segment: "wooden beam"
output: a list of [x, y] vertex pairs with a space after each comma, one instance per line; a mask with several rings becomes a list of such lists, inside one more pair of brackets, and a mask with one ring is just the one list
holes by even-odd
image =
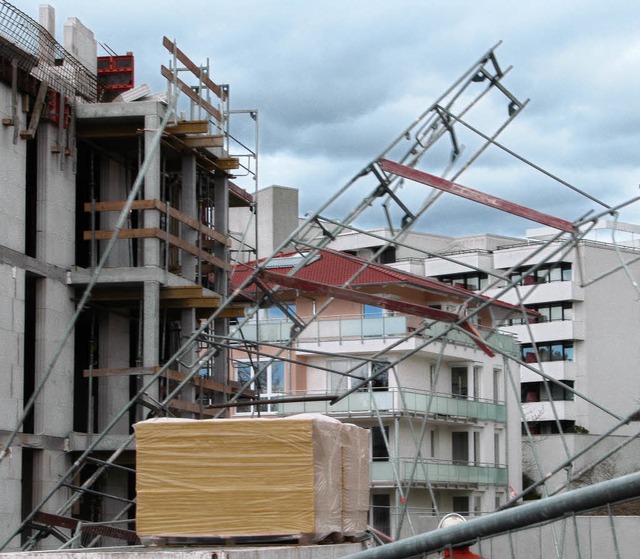
[[176, 58], [186, 66], [205, 86], [216, 94], [222, 101], [226, 101], [227, 97], [226, 91], [212, 81], [206, 73], [204, 72], [195, 64], [171, 41], [165, 36], [163, 38], [163, 46], [173, 54], [175, 54]]
[[222, 170], [230, 170], [239, 168], [239, 159], [235, 158], [217, 158], [212, 160], [213, 165]]
[[46, 525], [60, 527], [66, 529], [75, 530], [82, 521], [81, 527], [82, 532], [89, 533], [126, 541], [133, 544], [141, 544], [136, 532], [110, 526], [102, 525], [93, 525], [89, 522], [79, 520], [74, 518], [38, 511], [33, 518], [34, 522]]
[[[127, 202], [125, 201], [103, 201], [95, 203], [95, 211], [122, 211]], [[150, 200], [133, 200], [131, 207], [132, 210], [157, 209], [157, 200], [152, 199]], [[84, 212], [90, 212], [94, 206], [91, 202], [84, 203]]]
[[[156, 238], [165, 232], [161, 229], [157, 228], [141, 228], [139, 229], [121, 229], [118, 233], [118, 239], [149, 238]], [[83, 236], [84, 240], [90, 240], [94, 238], [97, 240], [109, 240], [113, 235], [115, 230], [98, 230], [93, 232], [89, 231], [84, 231]]]
[[[246, 308], [247, 307], [231, 305], [226, 307], [222, 310], [221, 310], [217, 316], [220, 318], [241, 318], [245, 316]], [[196, 308], [196, 318], [206, 320], [212, 314], [211, 311], [204, 308]]]
[[[123, 376], [142, 375], [155, 375], [161, 367], [155, 366], [153, 367], [104, 368], [96, 368], [91, 371], [91, 376], [96, 377]], [[196, 375], [191, 378], [188, 382], [209, 391], [230, 394], [234, 394], [238, 392], [241, 387], [240, 383], [231, 380], [227, 386], [209, 378], [203, 378]], [[161, 374], [159, 378], [164, 378], [178, 382], [182, 382], [187, 376], [186, 374], [172, 369], [167, 369]], [[244, 393], [248, 396], [253, 396], [256, 394], [251, 390], [245, 390]], [[83, 377], [90, 377], [90, 371], [87, 369], [83, 370]]]
[[430, 174], [381, 158], [378, 162], [382, 170], [441, 190], [520, 217], [570, 233], [575, 231], [574, 225], [570, 222], [506, 200], [484, 193]]
[[181, 139], [185, 146], [189, 148], [196, 148], [200, 147], [207, 148], [212, 148], [217, 147], [222, 148], [224, 145], [224, 135], [200, 135], [198, 136], [188, 136]]
[[161, 74], [173, 84], [175, 84], [179, 89], [199, 106], [200, 106], [220, 123], [224, 122], [222, 114], [208, 102], [196, 93], [185, 83], [174, 75], [174, 73], [163, 65], [161, 67]]
[[203, 287], [198, 285], [193, 285], [191, 286], [161, 286], [160, 293], [160, 299], [165, 300], [170, 300], [192, 298], [198, 298], [203, 297]]
[[215, 309], [220, 307], [220, 297], [201, 297], [197, 298], [175, 299], [162, 301], [162, 308], [202, 308]]
[[[172, 207], [168, 207], [168, 212], [169, 216], [187, 225], [202, 234], [228, 246], [232, 244], [231, 239], [214, 229], [209, 227], [198, 220]], [[97, 202], [93, 206], [91, 202], [84, 203], [84, 212], [91, 212], [93, 207], [97, 211], [122, 211], [126, 204], [126, 201], [108, 201], [104, 202]], [[150, 210], [154, 209], [167, 214], [167, 203], [156, 199], [138, 200], [132, 202], [131, 210]]]
[[[228, 271], [232, 271], [232, 266], [218, 258], [179, 238], [166, 232], [159, 228], [143, 228], [141, 229], [123, 229], [118, 232], [118, 239], [149, 238], [155, 238], [159, 239], [188, 252], [201, 259], [217, 267]], [[84, 240], [90, 240], [94, 238], [97, 240], [109, 240], [113, 235], [115, 230], [99, 230], [94, 232], [90, 231], [84, 231], [83, 236]]]
[[205, 134], [209, 132], [208, 120], [190, 120], [188, 121], [179, 121], [174, 125], [166, 126], [165, 132], [172, 135], [203, 134]]
[[33, 139], [35, 135], [45, 101], [48, 85], [48, 81], [43, 80], [40, 85], [36, 98], [32, 114], [29, 122], [28, 129], [20, 132], [20, 137], [23, 139]]

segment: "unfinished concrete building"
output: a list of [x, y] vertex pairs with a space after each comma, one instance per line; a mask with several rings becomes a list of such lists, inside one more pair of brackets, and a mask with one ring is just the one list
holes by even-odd
[[[55, 17], [52, 7], [41, 6], [40, 24], [4, 0], [0, 5], [0, 157], [2, 162], [0, 220], [0, 375], [4, 388], [0, 394], [0, 432], [2, 436], [0, 475], [0, 539], [8, 552], [33, 537], [44, 547], [61, 545], [53, 539], [77, 517], [99, 520], [133, 515], [134, 485], [132, 423], [164, 407], [179, 416], [202, 416], [198, 400], [203, 394], [214, 400], [219, 392], [234, 390], [226, 383], [225, 360], [200, 355], [195, 345], [159, 377], [158, 370], [196, 328], [201, 315], [209, 316], [225, 295], [229, 265], [228, 207], [252, 205], [252, 196], [232, 182], [230, 173], [244, 163], [230, 154], [228, 87], [218, 85], [170, 41], [164, 39], [168, 63], [162, 70], [169, 88], [160, 95], [148, 95], [148, 88], [134, 86], [133, 55], [97, 57], [94, 35], [74, 17], [66, 22], [64, 47], [54, 40]], [[119, 450], [115, 466], [91, 492], [75, 492], [101, 465], [101, 460]], [[228, 309], [210, 326], [221, 333], [238, 310]], [[124, 523], [122, 532], [109, 532], [121, 541], [136, 541]], [[195, 363], [209, 371], [206, 378], [186, 374]], [[180, 118], [176, 98], [180, 95], [191, 104]], [[73, 463], [83, 455], [83, 467], [74, 472]], [[186, 82], [198, 83], [197, 93]], [[95, 437], [109, 427], [108, 436]], [[36, 506], [48, 498], [43, 510]]]

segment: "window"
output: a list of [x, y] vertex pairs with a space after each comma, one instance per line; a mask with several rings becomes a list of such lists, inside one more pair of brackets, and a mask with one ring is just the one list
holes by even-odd
[[451, 393], [454, 398], [466, 398], [468, 395], [468, 388], [467, 367], [452, 367], [451, 372]]
[[[574, 355], [573, 341], [559, 341], [555, 342], [537, 343], [539, 358], [540, 362], [557, 361], [573, 361]], [[537, 361], [533, 344], [523, 344], [521, 347], [522, 360], [528, 363], [534, 363]]]
[[520, 280], [520, 285], [530, 285], [560, 281], [572, 281], [572, 267], [571, 263], [560, 262], [547, 265], [543, 265], [534, 272], [525, 276], [530, 267], [524, 267], [513, 271], [509, 278], [513, 281]]
[[382, 307], [375, 306], [371, 305], [366, 305], [366, 303], [363, 307], [363, 318], [381, 318], [383, 315], [383, 311]]
[[573, 389], [574, 385], [574, 381], [565, 380], [560, 382], [563, 386], [548, 381], [548, 391], [543, 382], [526, 382], [521, 384], [521, 402], [537, 402], [553, 400], [554, 401], [570, 401], [574, 400], [574, 393], [568, 389]]
[[502, 400], [501, 395], [501, 378], [502, 380], [501, 373], [502, 373], [501, 369], [493, 369], [493, 399], [494, 403], [498, 403]]
[[370, 497], [372, 498], [371, 515], [371, 525], [384, 534], [389, 535], [391, 531], [390, 524], [390, 494], [374, 494]]
[[[573, 306], [571, 302], [556, 302], [552, 303], [548, 303], [535, 305], [526, 305], [526, 308], [537, 312], [541, 315], [538, 319], [538, 322], [547, 322], [569, 320], [573, 320]], [[504, 325], [508, 326], [526, 324], [526, 319], [520, 314], [519, 314], [505, 321]]]
[[[281, 308], [277, 306], [273, 306], [265, 309], [266, 313], [266, 319], [282, 319], [286, 318], [286, 315]], [[296, 308], [295, 304], [284, 304], [283, 306], [287, 308], [290, 313], [295, 315]]]
[[478, 272], [471, 272], [467, 273], [455, 274], [438, 277], [439, 281], [459, 287], [474, 291], [478, 291], [484, 289], [488, 286], [488, 276], [486, 273]]
[[371, 455], [372, 461], [389, 461], [389, 450], [387, 444], [389, 440], [389, 426], [384, 426], [381, 430], [380, 426], [374, 426], [370, 428], [371, 438]]
[[469, 496], [454, 496], [452, 499], [453, 512], [460, 514], [465, 515], [465, 516], [469, 514]]
[[384, 360], [369, 362], [364, 362], [354, 359], [337, 359], [327, 361], [327, 368], [337, 372], [333, 373], [329, 373], [329, 390], [333, 393], [339, 393], [350, 389], [363, 379], [377, 375], [374, 380], [359, 388], [364, 391], [369, 389], [369, 387], [373, 390], [388, 390], [389, 369], [377, 374], [381, 370], [389, 366], [389, 362]]
[[[243, 384], [247, 382], [259, 371], [255, 379], [249, 384], [249, 388], [255, 391], [257, 395], [266, 398], [270, 398], [283, 395], [285, 390], [285, 364], [281, 361], [273, 360], [275, 361], [262, 361], [258, 363], [253, 362], [236, 362], [236, 368], [238, 381]], [[258, 406], [242, 406], [237, 408], [237, 413], [253, 413], [257, 412], [266, 413], [277, 413], [277, 404], [265, 404]]]
[[452, 461], [455, 463], [461, 463], [468, 464], [469, 460], [469, 432], [465, 431], [455, 432], [455, 431], [451, 433], [452, 437]]

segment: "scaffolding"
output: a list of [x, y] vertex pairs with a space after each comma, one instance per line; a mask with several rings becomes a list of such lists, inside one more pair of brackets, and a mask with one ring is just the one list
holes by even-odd
[[[132, 515], [136, 500], [103, 490], [107, 476], [134, 476], [130, 457], [135, 435], [121, 432], [121, 423], [157, 415], [188, 414], [221, 418], [239, 406], [259, 412], [269, 406], [279, 415], [315, 410], [342, 418], [367, 415], [369, 423], [383, 428], [391, 417], [407, 424], [414, 454], [388, 463], [393, 488], [401, 496], [393, 538], [412, 537], [353, 557], [405, 557], [438, 551], [472, 539], [481, 549], [487, 538], [508, 534], [506, 552], [515, 553], [510, 531], [530, 529], [548, 521], [603, 506], [639, 496], [637, 474], [580, 490], [563, 492], [609, 456], [603, 450], [597, 462], [576, 473], [570, 469], [578, 456], [563, 443], [568, 456], [551, 473], [541, 471], [531, 485], [514, 494], [495, 511], [451, 530], [420, 535], [409, 504], [413, 491], [427, 490], [433, 507], [431, 517], [441, 518], [436, 492], [452, 483], [506, 485], [503, 469], [494, 464], [471, 472], [468, 480], [450, 480], [445, 465], [422, 455], [429, 422], [503, 421], [503, 407], [477, 399], [444, 397], [433, 390], [420, 392], [404, 386], [397, 369], [422, 350], [430, 353], [439, 365], [452, 346], [471, 347], [500, 360], [511, 397], [517, 403], [527, 439], [533, 439], [520, 398], [519, 372], [522, 367], [541, 377], [547, 391], [556, 385], [615, 419], [612, 433], [630, 421], [546, 373], [537, 358], [534, 364], [519, 357], [512, 340], [493, 325], [488, 331], [474, 326], [480, 316], [499, 317], [495, 308], [506, 295], [515, 298], [509, 312], [520, 315], [530, 331], [527, 293], [521, 286], [544, 266], [581, 246], [599, 220], [615, 215], [638, 198], [611, 206], [558, 179], [559, 183], [585, 196], [601, 208], [570, 221], [476, 191], [458, 182], [462, 174], [490, 148], [512, 153], [496, 139], [527, 106], [504, 85], [510, 68], [503, 70], [496, 57], [496, 45], [485, 53], [378, 155], [298, 226], [268, 257], [240, 267], [231, 258], [228, 228], [229, 199], [250, 208], [254, 198], [230, 182], [232, 172], [247, 176], [257, 189], [257, 111], [231, 111], [228, 86], [215, 85], [206, 66], [197, 66], [166, 37], [163, 43], [173, 57], [169, 67], [161, 67], [168, 86], [166, 109], [153, 132], [145, 128], [144, 145], [140, 147], [138, 122], [129, 136], [139, 161], [126, 199], [97, 200], [93, 167], [84, 170], [91, 196], [82, 206], [91, 224], [82, 235], [89, 247], [85, 268], [73, 280], [78, 289], [76, 312], [15, 427], [0, 449], [0, 461], [6, 459], [68, 340], [77, 333], [85, 309], [106, 306], [127, 313], [139, 330], [130, 335], [145, 340], [147, 324], [161, 325], [162, 362], [151, 362], [141, 342], [135, 347], [136, 366], [95, 367], [95, 316], [89, 322], [87, 363], [81, 374], [87, 381], [86, 441], [75, 449], [73, 462], [0, 547], [4, 548], [19, 534], [26, 551], [48, 537], [58, 538], [61, 548], [92, 547], [113, 539], [137, 544]], [[361, 277], [375, 267], [386, 250], [403, 246], [407, 237], [446, 192], [555, 228], [558, 233], [538, 244], [532, 252], [501, 274], [470, 264], [456, 255], [410, 247], [423, 257], [439, 258], [488, 275], [492, 279], [478, 294], [456, 290], [457, 309], [449, 311], [394, 302], [390, 297], [357, 289]], [[313, 358], [327, 359], [318, 342], [329, 339], [322, 329], [330, 306], [335, 300], [350, 301], [420, 318], [417, 327], [395, 325], [375, 335], [388, 341], [382, 349], [365, 356], [348, 355], [358, 363], [343, 371], [312, 364]], [[358, 259], [355, 271], [337, 284], [310, 282], [300, 274], [320, 256], [330, 255], [330, 245], [348, 231], [376, 237], [358, 225], [366, 218], [386, 221], [388, 234], [377, 238], [377, 247], [369, 259]], [[260, 377], [276, 359], [350, 381], [350, 388], [323, 393], [262, 394]], [[133, 286], [117, 281], [110, 267], [117, 243], [128, 242], [123, 268], [135, 268], [151, 262], [166, 274], [193, 274], [190, 284], [163, 286], [156, 295], [166, 319], [154, 323], [146, 318], [149, 279]], [[106, 425], [96, 426], [92, 406], [96, 378], [130, 378], [130, 398], [116, 409]], [[161, 150], [194, 155], [193, 166], [164, 157], [162, 192], [156, 197], [140, 194], [149, 174], [157, 171]], [[177, 210], [171, 187], [178, 180], [198, 184], [200, 207], [187, 211]], [[492, 130], [482, 131], [473, 124], [473, 111], [485, 101], [506, 109]], [[229, 116], [247, 114], [256, 124], [256, 147], [235, 138], [229, 127]], [[274, 342], [260, 335], [264, 307], [277, 307], [286, 317]], [[116, 511], [109, 520], [79, 517], [81, 505], [94, 498], [109, 502]], [[569, 472], [563, 484], [537, 504], [514, 506], [540, 486], [549, 494], [549, 479], [565, 470]], [[292, 290], [314, 295], [318, 304], [304, 317], [287, 305]], [[84, 128], [78, 134], [94, 152], [110, 152], [112, 145], [99, 145], [107, 130]], [[232, 378], [228, 367], [241, 356], [251, 364], [243, 378]], [[397, 390], [375, 392], [374, 383], [385, 375], [396, 379]], [[176, 309], [190, 312], [192, 331], [177, 325]], [[178, 118], [181, 95], [190, 99], [189, 119]], [[292, 251], [286, 273], [278, 272], [283, 250]], [[556, 556], [563, 557], [557, 529], [551, 528]], [[621, 252], [618, 267], [628, 271], [634, 261]], [[189, 87], [178, 75], [187, 71], [199, 84]], [[381, 428], [387, 455], [392, 455], [394, 446]], [[429, 158], [429, 170], [441, 165], [437, 175], [418, 170]], [[559, 432], [564, 433], [553, 399], [549, 398]], [[408, 180], [435, 188], [414, 191]], [[117, 213], [117, 219], [102, 218], [108, 212]], [[233, 267], [244, 272], [230, 279]], [[481, 471], [487, 478], [471, 479]]]

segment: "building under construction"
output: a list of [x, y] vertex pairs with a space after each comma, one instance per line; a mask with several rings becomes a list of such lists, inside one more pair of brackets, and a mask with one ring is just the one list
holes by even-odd
[[[257, 119], [257, 111], [231, 109], [229, 89], [166, 38], [159, 42], [169, 61], [161, 69], [167, 90], [154, 94], [134, 80], [134, 54], [97, 56], [94, 34], [73, 17], [66, 22], [64, 47], [54, 39], [54, 9], [42, 5], [38, 23], [5, 0], [0, 0], [0, 188], [4, 201], [0, 210], [0, 380], [0, 547], [2, 551], [141, 544], [136, 529], [136, 465], [134, 424], [149, 418], [250, 418], [316, 412], [368, 428], [371, 436], [371, 523], [378, 543], [402, 540], [372, 549], [357, 538], [320, 549], [317, 556], [409, 557], [472, 541], [491, 556], [515, 554], [518, 547], [563, 556], [565, 537], [547, 521], [573, 515], [575, 531], [604, 533], [574, 513], [638, 496], [639, 476], [522, 506], [529, 489], [521, 486], [520, 431], [520, 370], [566, 390], [566, 385], [520, 357], [513, 335], [495, 330], [498, 323], [536, 321], [541, 313], [526, 307], [517, 286], [554, 260], [555, 246], [571, 249], [601, 216], [615, 213], [616, 207], [571, 222], [483, 194], [453, 182], [526, 107], [505, 85], [505, 75], [492, 47], [384, 151], [306, 220], [278, 220], [294, 192], [280, 188], [261, 192], [271, 203], [257, 208], [257, 146], [234, 136], [232, 117]], [[423, 250], [407, 241], [410, 231], [444, 191], [558, 230], [534, 262], [528, 255], [486, 275], [478, 289], [421, 278], [411, 257], [442, 259], [466, 280], [483, 274], [482, 263], [451, 251], [448, 243]], [[368, 234], [366, 244], [332, 250], [350, 233], [362, 235], [356, 221], [366, 213], [387, 223], [384, 235]], [[503, 109], [494, 130], [484, 134], [473, 127], [471, 113], [488, 97]], [[441, 145], [450, 153], [440, 177], [416, 170]], [[473, 519], [448, 531], [430, 531], [451, 510]], [[252, 219], [256, 235], [248, 249], [246, 231], [232, 231]], [[429, 187], [410, 199], [406, 179]], [[357, 184], [369, 193], [356, 199], [342, 197]], [[514, 542], [510, 531], [541, 524], [531, 538], [525, 529]], [[628, 548], [630, 542], [614, 535], [612, 549]], [[209, 551], [192, 557], [226, 557], [227, 552]], [[285, 557], [285, 550], [271, 550], [261, 555]], [[395, 263], [396, 250], [408, 258]]]

